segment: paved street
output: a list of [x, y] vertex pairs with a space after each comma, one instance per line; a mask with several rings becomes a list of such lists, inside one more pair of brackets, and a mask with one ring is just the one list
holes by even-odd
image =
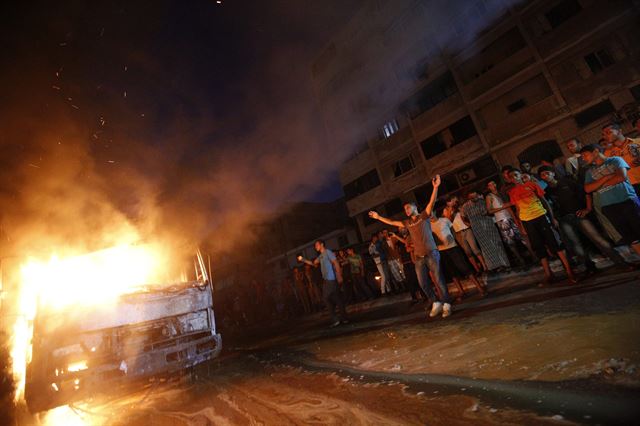
[[531, 284], [536, 274], [513, 276], [488, 285], [493, 294], [483, 300], [474, 295], [457, 306], [452, 318], [427, 320], [422, 303], [410, 307], [406, 295], [376, 301], [351, 313], [352, 323], [333, 329], [326, 328], [327, 317], [318, 316], [288, 325], [288, 332], [255, 342], [228, 342], [225, 356], [196, 370], [191, 379], [153, 385], [129, 397], [109, 402], [99, 401], [75, 407], [76, 413], [61, 408], [56, 414], [85, 419], [88, 424], [187, 425], [227, 424], [518, 424], [631, 424], [640, 414], [640, 282], [636, 274], [608, 271], [577, 286], [558, 285], [543, 289]]

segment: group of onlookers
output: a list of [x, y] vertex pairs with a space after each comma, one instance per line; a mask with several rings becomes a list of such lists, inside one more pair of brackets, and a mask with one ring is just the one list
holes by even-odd
[[[384, 229], [372, 236], [367, 250], [376, 269], [376, 288], [370, 284], [363, 257], [352, 248], [334, 253], [319, 239], [314, 246], [319, 255], [314, 261], [298, 258], [304, 265], [293, 270], [293, 295], [305, 314], [319, 309], [321, 300], [329, 307], [333, 326], [347, 322], [345, 304], [408, 290], [415, 302], [421, 297], [432, 302], [429, 317], [448, 316], [452, 313], [451, 299], [446, 282], [453, 282], [460, 298], [466, 294], [463, 281], [470, 283], [483, 297], [488, 292], [479, 278], [479, 274], [503, 272], [515, 269], [526, 270], [538, 262], [543, 266], [544, 278], [540, 285], [546, 285], [556, 280], [549, 264], [551, 258], [559, 259], [565, 271], [567, 282], [574, 284], [580, 279], [575, 267], [582, 265], [587, 275], [598, 272], [594, 259], [598, 256], [608, 257], [615, 265], [626, 270], [635, 270], [637, 266], [627, 261], [614, 247], [626, 245], [640, 255], [640, 141], [626, 137], [618, 124], [613, 123], [603, 127], [600, 143], [583, 146], [576, 137], [565, 142], [570, 155], [562, 162], [542, 162], [534, 173], [530, 162], [521, 162], [520, 168], [504, 165], [499, 179], [492, 180], [461, 195], [450, 194], [443, 200], [438, 199], [440, 176], [432, 178], [433, 189], [428, 205], [421, 212], [415, 203], [405, 203], [405, 220], [396, 220], [383, 217], [373, 210], [369, 217], [398, 228], [398, 234]], [[406, 254], [410, 255], [419, 287], [407, 274], [404, 266]], [[321, 277], [314, 278], [314, 267], [319, 267]]]
[[[578, 263], [584, 265], [586, 275], [598, 272], [593, 259], [599, 255], [608, 257], [617, 267], [630, 271], [638, 268], [635, 264], [628, 262], [614, 247], [627, 245], [640, 256], [640, 141], [626, 137], [617, 123], [603, 126], [601, 143], [583, 146], [575, 137], [567, 142], [567, 148], [571, 154], [562, 167], [555, 163], [543, 162], [534, 174], [530, 163], [522, 162], [519, 169], [508, 165], [502, 168], [501, 182], [490, 180], [484, 187], [471, 189], [461, 196], [447, 195], [443, 208], [434, 208], [440, 182], [439, 175], [434, 178], [431, 199], [425, 210], [420, 212], [414, 203], [404, 204], [408, 220], [399, 221], [382, 217], [376, 212], [370, 212], [370, 217], [408, 231], [407, 249], [412, 252], [419, 284], [433, 302], [430, 316], [436, 316], [442, 309], [444, 318], [451, 313], [450, 299], [442, 278], [443, 269], [464, 295], [459, 279], [468, 278], [482, 295], [487, 293], [477, 279], [479, 272], [500, 272], [515, 268], [527, 268], [538, 261], [543, 266], [544, 278], [540, 285], [546, 285], [556, 280], [548, 260], [555, 256], [561, 261], [568, 282], [574, 284], [581, 278], [574, 272]], [[380, 274], [384, 272], [384, 257], [379, 258]], [[431, 290], [431, 282], [435, 283], [436, 295]], [[380, 255], [370, 248], [372, 256]]]

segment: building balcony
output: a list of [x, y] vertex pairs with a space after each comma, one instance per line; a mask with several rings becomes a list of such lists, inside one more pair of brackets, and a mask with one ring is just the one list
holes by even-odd
[[525, 69], [529, 66], [535, 63], [535, 58], [532, 51], [527, 46], [499, 63], [476, 79], [467, 84], [463, 88], [468, 98], [472, 100], [477, 98], [494, 87], [507, 80], [514, 75]]
[[380, 160], [382, 162], [383, 162], [390, 158], [398, 157], [400, 152], [407, 152], [415, 146], [412, 138], [412, 134], [410, 126], [406, 126], [387, 138], [379, 139], [371, 143], [371, 147]]
[[367, 211], [383, 203], [387, 200], [387, 193], [384, 185], [381, 185], [373, 189], [352, 199], [347, 201], [347, 207], [350, 218], [362, 212]]
[[[590, 5], [580, 13], [551, 31], [533, 40], [541, 55], [544, 60], [565, 49], [580, 38], [584, 37], [589, 31], [593, 32], [597, 31], [599, 27], [608, 21], [625, 15], [625, 12], [632, 13], [633, 9], [633, 2], [620, 0], [608, 1], [590, 2]], [[536, 16], [534, 11], [529, 19], [534, 20]]]
[[497, 145], [511, 139], [520, 134], [522, 134], [534, 127], [545, 122], [558, 115], [562, 107], [554, 96], [550, 96], [540, 101], [511, 114], [500, 121], [493, 121], [487, 120], [487, 127], [484, 131], [485, 136], [491, 145]]
[[410, 190], [427, 182], [428, 178], [425, 172], [424, 166], [420, 165], [408, 172], [385, 183], [387, 193], [396, 196]]
[[374, 153], [372, 149], [367, 149], [359, 154], [343, 163], [339, 171], [340, 180], [343, 185], [354, 180], [376, 167], [376, 161]]
[[411, 121], [415, 134], [416, 139], [419, 141], [424, 139], [439, 131], [451, 122], [451, 115], [458, 113], [459, 116], [464, 110], [464, 103], [461, 94], [458, 93], [448, 98], [436, 106], [428, 110], [416, 117]]
[[430, 176], [437, 174], [445, 174], [457, 168], [466, 163], [486, 154], [486, 150], [479, 137], [476, 135], [460, 143], [455, 145], [443, 152], [427, 160], [427, 172]]

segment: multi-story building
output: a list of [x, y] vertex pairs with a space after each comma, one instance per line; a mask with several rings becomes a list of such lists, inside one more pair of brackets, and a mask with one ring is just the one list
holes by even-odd
[[329, 135], [349, 147], [359, 146], [352, 157], [341, 166], [340, 173], [350, 216], [355, 218], [364, 238], [381, 226], [368, 218], [367, 212], [373, 208], [390, 217], [401, 217], [403, 203], [415, 201], [423, 205], [430, 193], [430, 176], [442, 174], [442, 193], [463, 192], [497, 178], [500, 166], [528, 161], [535, 167], [544, 160], [552, 162], [566, 155], [564, 141], [577, 136], [587, 143], [598, 142], [602, 124], [615, 119], [628, 128], [637, 115], [640, 92], [640, 2], [626, 0], [539, 0], [518, 2], [503, 0], [450, 1], [377, 1], [368, 2], [326, 47], [313, 64], [312, 73], [317, 97]]

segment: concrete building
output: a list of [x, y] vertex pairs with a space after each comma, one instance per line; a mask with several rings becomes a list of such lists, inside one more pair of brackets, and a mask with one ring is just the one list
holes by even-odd
[[503, 0], [451, 1], [368, 1], [318, 56], [311, 69], [316, 93], [330, 138], [339, 138], [356, 154], [342, 165], [340, 173], [350, 217], [354, 217], [364, 238], [381, 227], [366, 216], [372, 208], [387, 216], [402, 217], [402, 203], [414, 200], [423, 205], [430, 193], [430, 176], [441, 173], [443, 180], [441, 194], [462, 192], [496, 178], [501, 165], [530, 161], [535, 167], [543, 160], [552, 161], [566, 155], [564, 141], [575, 136], [590, 144], [598, 141], [602, 124], [615, 119], [628, 129], [638, 114], [640, 93], [640, 2], [626, 0], [543, 0], [519, 2]]

